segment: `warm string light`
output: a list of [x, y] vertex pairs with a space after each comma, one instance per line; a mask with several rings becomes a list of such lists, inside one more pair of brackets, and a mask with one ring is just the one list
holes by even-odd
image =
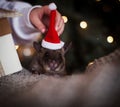
[[16, 50], [18, 50], [19, 46], [20, 45], [15, 45]]
[[113, 43], [114, 39], [112, 36], [108, 36], [107, 39], [108, 44], [109, 43]]
[[86, 21], [82, 21], [80, 22], [80, 26], [82, 29], [86, 29], [87, 27], [87, 22]]
[[33, 47], [29, 46], [19, 46], [19, 49], [17, 49], [18, 51], [18, 55], [19, 53], [20, 58], [26, 57], [30, 57], [33, 56], [33, 55], [35, 51]]
[[30, 56], [31, 54], [31, 50], [29, 48], [25, 48], [23, 51], [23, 55], [26, 56]]
[[30, 56], [32, 56], [34, 53], [33, 48], [29, 47], [24, 47], [22, 50], [23, 55], [27, 57]]
[[88, 65], [89, 66], [93, 64], [95, 62], [89, 62]]
[[66, 22], [67, 24], [68, 20], [67, 16], [62, 16], [62, 17], [64, 21], [65, 24]]

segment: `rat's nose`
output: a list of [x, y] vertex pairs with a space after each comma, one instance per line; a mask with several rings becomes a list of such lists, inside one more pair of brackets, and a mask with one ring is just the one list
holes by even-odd
[[55, 70], [58, 66], [57, 62], [55, 60], [51, 60], [49, 63], [49, 66], [51, 70]]

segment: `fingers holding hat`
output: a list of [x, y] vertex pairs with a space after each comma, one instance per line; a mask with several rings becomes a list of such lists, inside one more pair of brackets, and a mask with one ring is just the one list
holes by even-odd
[[57, 10], [56, 13], [56, 19], [55, 28], [58, 33], [59, 36], [63, 33], [64, 29], [65, 26], [64, 21], [61, 15]]

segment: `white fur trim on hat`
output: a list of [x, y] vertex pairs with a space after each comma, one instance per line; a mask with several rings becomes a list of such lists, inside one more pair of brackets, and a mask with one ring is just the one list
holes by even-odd
[[57, 5], [56, 7], [55, 3], [50, 3], [49, 5], [49, 9], [52, 10], [56, 10], [57, 9]]
[[42, 40], [42, 45], [41, 43], [42, 47], [53, 50], [61, 49], [64, 45], [64, 42], [62, 41], [59, 42], [61, 43], [51, 43], [44, 40]]

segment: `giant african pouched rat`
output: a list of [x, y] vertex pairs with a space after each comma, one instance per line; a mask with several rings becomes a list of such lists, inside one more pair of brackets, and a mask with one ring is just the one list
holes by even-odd
[[29, 68], [31, 69], [29, 70], [33, 72], [34, 73], [42, 74], [40, 73], [50, 74], [55, 74], [64, 75], [66, 74], [65, 65], [65, 54], [69, 49], [71, 45], [71, 41], [70, 43], [66, 43], [61, 49], [53, 50], [47, 49], [42, 47], [41, 44], [42, 43], [34, 42], [33, 45], [36, 51], [36, 53], [31, 63]]

